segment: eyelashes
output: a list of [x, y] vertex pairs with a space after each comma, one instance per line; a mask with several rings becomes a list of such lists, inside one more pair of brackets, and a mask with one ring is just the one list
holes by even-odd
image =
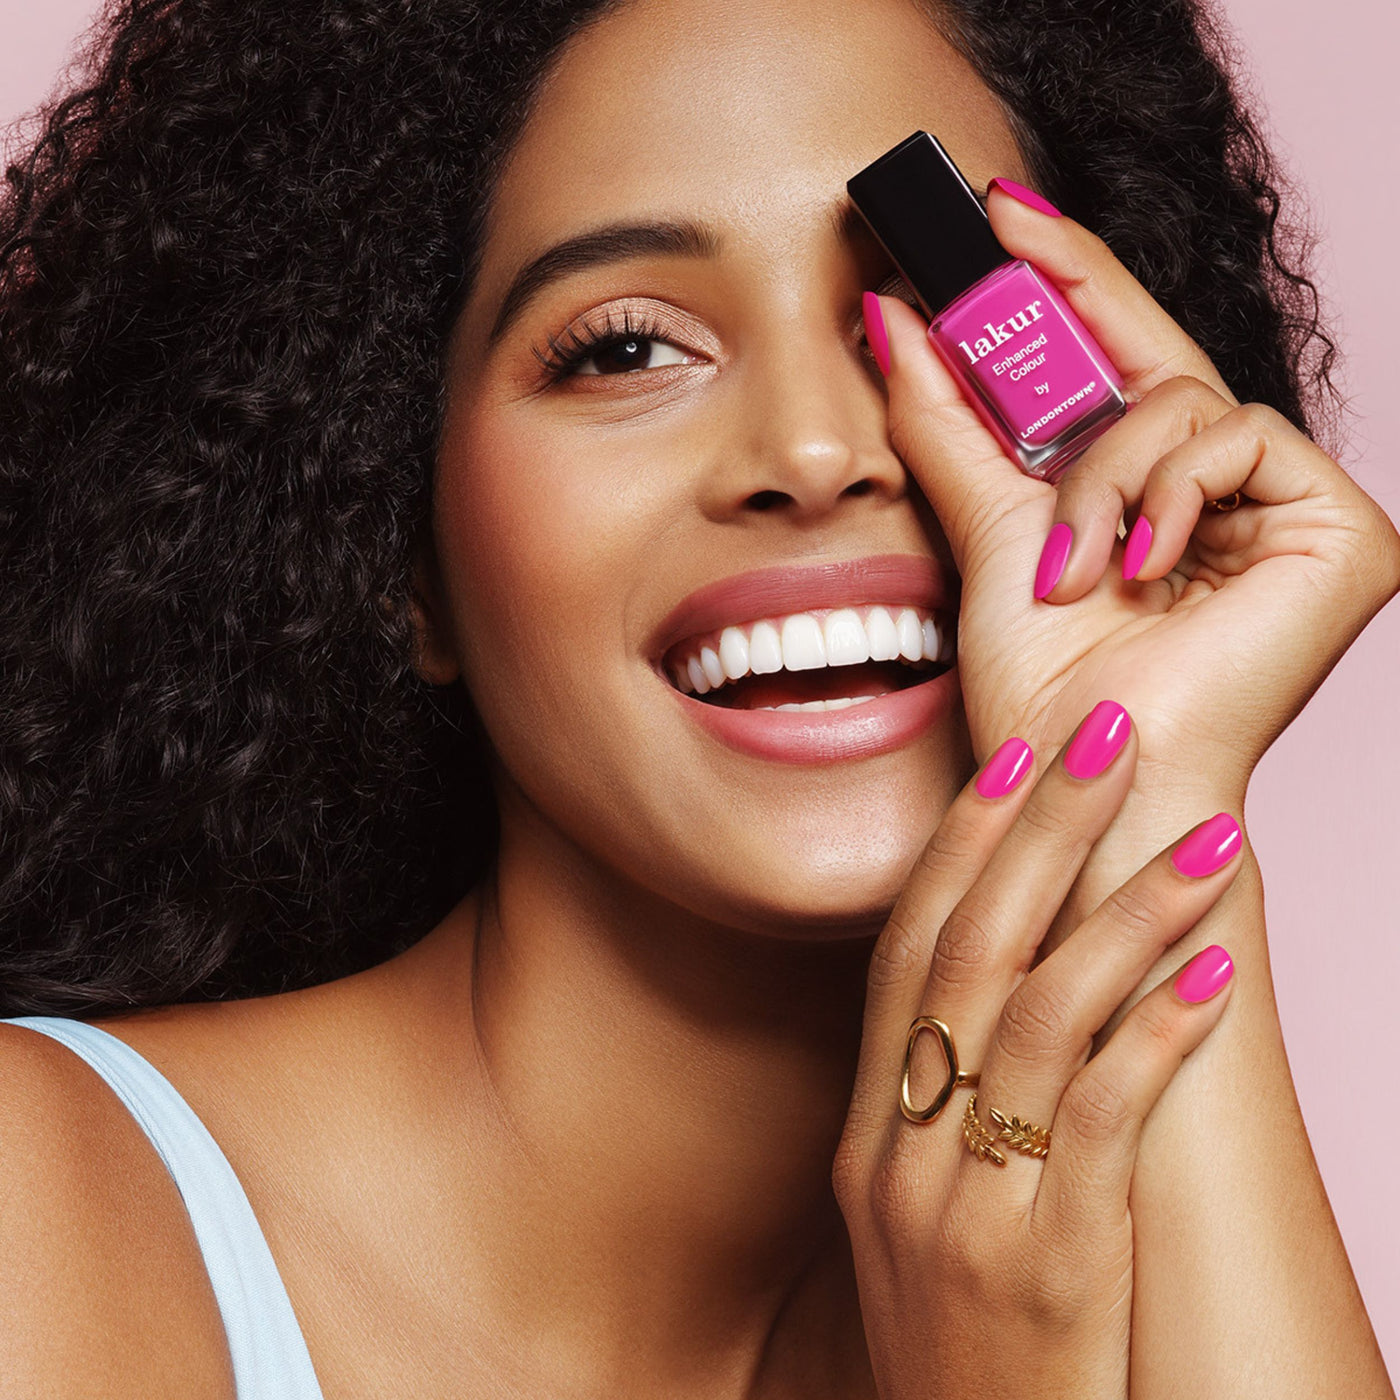
[[[560, 336], [549, 335], [545, 349], [534, 348], [533, 353], [552, 383], [579, 373], [588, 362], [609, 351], [625, 351], [633, 345], [639, 347], [660, 342], [668, 343], [666, 330], [653, 318], [625, 307], [620, 313], [610, 311], [603, 326], [568, 327]], [[627, 368], [619, 366], [619, 373]], [[650, 367], [644, 364], [636, 368]]]
[[[551, 385], [576, 376], [622, 378], [638, 370], [657, 368], [658, 351], [669, 364], [683, 364], [691, 357], [676, 344], [674, 329], [663, 324], [655, 314], [632, 307], [608, 309], [602, 324], [590, 323], [585, 319], [566, 328], [561, 334], [548, 336], [544, 347], [532, 347], [532, 352]], [[902, 277], [895, 272], [876, 289], [879, 294], [896, 297], [919, 309], [917, 300]], [[593, 361], [599, 362], [590, 373], [586, 367]], [[611, 363], [604, 369], [601, 363], [611, 356]]]

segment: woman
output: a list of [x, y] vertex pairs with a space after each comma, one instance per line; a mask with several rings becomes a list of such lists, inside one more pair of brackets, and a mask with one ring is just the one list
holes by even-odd
[[[1305, 282], [1278, 274], [1264, 156], [1184, 7], [914, 5], [907, 0], [465, 7], [428, 0], [410, 7], [128, 5], [95, 86], [55, 115], [14, 196], [6, 242], [6, 1015], [82, 1017], [166, 1077], [223, 1149], [265, 1235], [221, 1247], [191, 1222], [216, 1189], [171, 1172], [110, 1082], [40, 1024], [3, 1026], [4, 1367], [17, 1394], [965, 1396], [1028, 1383], [1044, 1396], [1392, 1394], [1302, 1133], [1270, 993], [1259, 873], [1237, 824], [1253, 764], [1400, 581], [1400, 542], [1383, 514], [1303, 432], [1313, 391]], [[935, 131], [980, 190], [999, 240], [1057, 281], [1122, 372], [1134, 407], [1051, 488], [1015, 471], [938, 365], [899, 282], [844, 196], [847, 178], [914, 128]], [[704, 647], [762, 619], [912, 611], [932, 659], [713, 677]], [[236, 1326], [224, 1282], [242, 1266], [266, 1291]], [[857, 703], [757, 722], [739, 710], [836, 698]], [[1135, 571], [1114, 536], [1123, 510], [1136, 530]]]

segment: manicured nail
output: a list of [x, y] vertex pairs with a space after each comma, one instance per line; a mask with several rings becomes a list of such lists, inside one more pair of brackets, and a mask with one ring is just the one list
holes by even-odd
[[863, 294], [862, 305], [866, 337], [882, 374], [888, 377], [891, 365], [888, 335], [878, 294], [868, 291]]
[[1055, 217], [1061, 217], [1061, 212], [1046, 199], [1034, 191], [1014, 181], [1000, 177], [990, 181], [989, 188], [1000, 189], [1022, 203], [1042, 213]]
[[1172, 852], [1171, 863], [1181, 874], [1193, 877], [1202, 877], [1217, 872], [1230, 861], [1241, 846], [1242, 839], [1239, 825], [1229, 813], [1221, 812], [1203, 823], [1184, 838]]
[[1153, 535], [1153, 528], [1145, 515], [1139, 515], [1126, 541], [1122, 570], [1124, 580], [1132, 580], [1142, 567], [1149, 552]]
[[1063, 522], [1057, 522], [1050, 530], [1040, 556], [1034, 586], [1034, 599], [1043, 599], [1054, 587], [1063, 573], [1073, 540], [1072, 528]]
[[1131, 721], [1126, 710], [1116, 702], [1105, 700], [1096, 705], [1083, 722], [1065, 753], [1064, 767], [1073, 777], [1089, 779], [1102, 773], [1126, 742], [1131, 730]]
[[1233, 973], [1233, 963], [1228, 951], [1219, 945], [1212, 945], [1199, 953], [1186, 964], [1174, 981], [1174, 989], [1178, 997], [1189, 1003], [1201, 1003], [1215, 996], [1229, 981]]
[[1033, 752], [1030, 746], [1020, 738], [1012, 737], [1005, 741], [991, 757], [976, 780], [976, 789], [983, 798], [994, 799], [1007, 795], [1017, 787], [1029, 771], [1033, 760]]

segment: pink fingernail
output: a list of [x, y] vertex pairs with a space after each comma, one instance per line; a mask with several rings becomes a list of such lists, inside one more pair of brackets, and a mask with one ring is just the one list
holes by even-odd
[[1215, 996], [1229, 981], [1233, 973], [1233, 962], [1227, 950], [1219, 945], [1212, 945], [1194, 956], [1180, 972], [1174, 983], [1174, 990], [1178, 997], [1189, 1003], [1201, 1003]]
[[1033, 757], [1033, 750], [1023, 739], [1012, 737], [1005, 741], [991, 757], [976, 780], [976, 790], [985, 798], [994, 799], [1007, 795], [1018, 786], [1030, 769]]
[[866, 337], [882, 374], [888, 377], [891, 365], [888, 335], [878, 294], [866, 291], [862, 300], [863, 315]]
[[1171, 862], [1180, 873], [1192, 877], [1200, 877], [1212, 874], [1225, 866], [1240, 848], [1242, 840], [1240, 827], [1230, 814], [1222, 812], [1204, 822], [1182, 840], [1172, 853]]
[[1034, 599], [1043, 599], [1054, 587], [1063, 573], [1073, 540], [1072, 528], [1063, 522], [1057, 522], [1049, 532], [1039, 560], [1034, 586]]
[[1065, 753], [1064, 767], [1073, 777], [1088, 779], [1101, 774], [1126, 742], [1131, 730], [1131, 721], [1126, 710], [1116, 702], [1105, 700], [1096, 705], [1083, 722]]
[[1041, 195], [1017, 182], [1005, 178], [997, 177], [990, 182], [989, 189], [994, 188], [1000, 189], [1024, 204], [1040, 212], [1057, 218], [1062, 216], [1060, 211]]
[[1124, 580], [1132, 580], [1142, 567], [1149, 552], [1153, 536], [1153, 527], [1145, 515], [1139, 515], [1126, 541], [1122, 570]]

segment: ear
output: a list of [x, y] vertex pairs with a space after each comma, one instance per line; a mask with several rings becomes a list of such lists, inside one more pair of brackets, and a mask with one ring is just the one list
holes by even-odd
[[415, 670], [424, 681], [433, 685], [448, 685], [459, 678], [462, 670], [453, 645], [447, 610], [443, 603], [443, 590], [435, 551], [430, 535], [426, 534], [415, 551], [412, 589], [410, 599], [410, 617], [417, 640]]

